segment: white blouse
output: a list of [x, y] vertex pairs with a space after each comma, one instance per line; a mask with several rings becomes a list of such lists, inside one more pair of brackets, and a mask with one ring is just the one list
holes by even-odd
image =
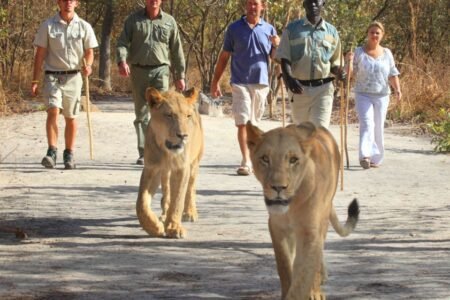
[[390, 90], [388, 78], [394, 76], [398, 76], [400, 73], [396, 67], [392, 53], [388, 48], [383, 48], [383, 54], [376, 58], [374, 58], [365, 53], [364, 49], [361, 46], [355, 49], [353, 64], [353, 66], [355, 81], [355, 85], [354, 89], [355, 93], [359, 93], [376, 94], [385, 96], [390, 94]]

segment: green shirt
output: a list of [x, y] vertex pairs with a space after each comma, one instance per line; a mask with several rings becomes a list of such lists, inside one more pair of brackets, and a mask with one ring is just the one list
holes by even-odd
[[284, 58], [291, 62], [292, 70], [292, 75], [296, 78], [302, 80], [308, 80], [321, 79], [329, 77], [331, 68], [340, 65], [341, 51], [341, 45], [338, 33], [335, 27], [323, 20], [316, 26], [312, 25], [305, 17], [289, 24], [283, 33], [279, 47], [276, 53], [276, 59], [280, 60]]
[[184, 79], [185, 75], [185, 62], [181, 40], [177, 24], [173, 17], [166, 13], [160, 10], [159, 16], [153, 20], [147, 17], [145, 8], [130, 15], [126, 20], [121, 34], [117, 42], [117, 58], [119, 63], [127, 60], [129, 64], [145, 66], [155, 66], [164, 64], [171, 65], [175, 80]]

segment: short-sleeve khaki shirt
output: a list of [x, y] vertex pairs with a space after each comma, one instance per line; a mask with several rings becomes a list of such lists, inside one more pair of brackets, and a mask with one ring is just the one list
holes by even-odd
[[41, 24], [35, 37], [34, 45], [47, 49], [47, 54], [45, 61], [44, 69], [50, 71], [57, 71], [80, 70], [83, 64], [84, 50], [98, 47], [98, 43], [94, 32], [90, 24], [80, 18], [76, 14], [69, 24], [62, 20], [59, 13], [48, 19]]
[[289, 24], [283, 32], [279, 47], [276, 53], [276, 60], [286, 59], [291, 62], [292, 70], [292, 75], [296, 78], [302, 80], [311, 80], [327, 78], [331, 75], [331, 68], [340, 65], [341, 51], [341, 44], [338, 33], [335, 27], [323, 20], [316, 26], [310, 23], [305, 17]]

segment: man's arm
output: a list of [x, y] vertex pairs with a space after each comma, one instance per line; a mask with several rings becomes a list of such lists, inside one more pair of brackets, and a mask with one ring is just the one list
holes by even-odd
[[222, 50], [219, 56], [216, 66], [212, 82], [211, 81], [210, 93], [213, 98], [221, 97], [222, 93], [220, 89], [219, 83], [221, 76], [222, 76], [231, 55], [231, 53], [227, 51], [223, 50]]
[[131, 42], [130, 33], [130, 29], [128, 28], [129, 16], [125, 21], [122, 32], [121, 33], [117, 41], [116, 52], [117, 61], [118, 63], [119, 73], [121, 76], [128, 77], [130, 73], [130, 69], [126, 61], [128, 55], [130, 42]]
[[42, 71], [42, 66], [45, 58], [47, 54], [47, 49], [39, 46], [37, 46], [34, 60], [33, 79], [32, 78], [31, 92], [32, 96], [36, 96], [38, 91], [38, 88], [39, 78]]
[[271, 54], [270, 52], [270, 58], [273, 59], [275, 58], [276, 51], [280, 43], [280, 39], [278, 35], [273, 35], [269, 37], [271, 38], [270, 39], [272, 44]]
[[86, 62], [86, 64], [87, 65], [83, 66], [83, 74], [86, 76], [90, 76], [92, 73], [92, 66], [94, 59], [94, 50], [91, 48], [85, 50], [84, 58]]
[[173, 70], [174, 81], [179, 81], [185, 78], [185, 70], [186, 68], [185, 63], [185, 59], [181, 40], [180, 33], [178, 26], [174, 21], [174, 28], [171, 37], [169, 41], [169, 47], [171, 63]]
[[300, 94], [303, 93], [303, 89], [299, 81], [292, 76], [291, 63], [290, 61], [282, 57], [281, 62], [282, 75], [286, 85], [290, 91], [296, 94]]

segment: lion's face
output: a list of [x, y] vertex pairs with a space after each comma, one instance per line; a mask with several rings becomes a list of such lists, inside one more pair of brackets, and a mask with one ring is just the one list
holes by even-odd
[[247, 124], [248, 142], [255, 175], [262, 185], [266, 207], [270, 213], [278, 214], [287, 212], [291, 203], [296, 196], [298, 188], [303, 184], [305, 175], [311, 172], [313, 166], [312, 165], [308, 155], [308, 148], [306, 142], [311, 134], [308, 128], [299, 128], [293, 125], [286, 128], [278, 128], [264, 133], [251, 124]]
[[156, 137], [156, 141], [159, 147], [173, 153], [179, 153], [183, 152], [186, 144], [189, 140], [189, 135], [198, 121], [195, 117], [194, 104], [197, 100], [198, 92], [193, 89], [188, 91], [183, 94], [177, 92], [171, 91], [161, 93], [157, 90], [153, 88], [148, 88], [146, 92], [146, 98], [149, 104], [151, 113], [151, 120], [149, 125], [154, 131], [159, 133]]

